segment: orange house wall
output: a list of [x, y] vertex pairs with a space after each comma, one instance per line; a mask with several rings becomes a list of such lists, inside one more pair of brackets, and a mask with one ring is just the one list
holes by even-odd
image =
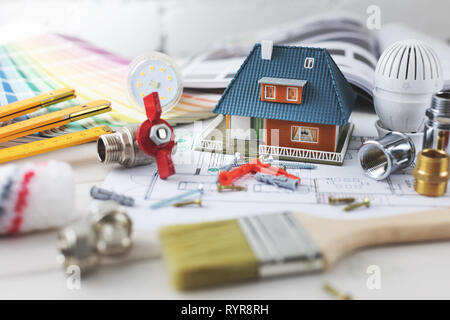
[[[301, 122], [297, 122], [281, 120], [266, 119], [267, 139], [267, 144], [271, 146], [271, 129], [279, 129], [279, 145], [282, 147], [286, 147], [317, 150], [333, 152], [335, 151], [336, 127], [335, 125], [329, 125]], [[301, 126], [317, 128], [319, 129], [319, 139], [318, 143], [310, 143], [291, 141], [291, 126]]]
[[[261, 87], [261, 100], [263, 101], [272, 102], [276, 102], [294, 104], [299, 104], [301, 103], [302, 95], [302, 87], [298, 86], [289, 86], [273, 85], [269, 85], [275, 87], [275, 99], [266, 99], [265, 96], [265, 88], [266, 84], [262, 84]], [[287, 100], [287, 88], [289, 87], [294, 88], [298, 88], [298, 97], [297, 101], [295, 101]]]

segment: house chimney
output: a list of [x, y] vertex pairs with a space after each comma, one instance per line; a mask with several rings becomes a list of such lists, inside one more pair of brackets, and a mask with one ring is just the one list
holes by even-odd
[[264, 60], [271, 60], [272, 53], [273, 49], [273, 41], [271, 40], [262, 40], [261, 43], [261, 58]]

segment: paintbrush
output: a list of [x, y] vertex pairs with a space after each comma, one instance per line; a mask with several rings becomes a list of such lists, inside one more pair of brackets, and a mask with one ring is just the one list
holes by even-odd
[[357, 220], [335, 220], [317, 217], [301, 213], [286, 213], [255, 216], [223, 221], [171, 226], [162, 228], [159, 233], [163, 255], [167, 263], [173, 285], [180, 290], [186, 290], [207, 286], [302, 272], [325, 271], [346, 255], [358, 249], [372, 246], [411, 242], [450, 239], [450, 207], [433, 211], [371, 219]]

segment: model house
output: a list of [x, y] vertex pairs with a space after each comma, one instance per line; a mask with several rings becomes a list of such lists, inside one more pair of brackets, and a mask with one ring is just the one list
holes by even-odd
[[339, 152], [338, 147], [343, 134], [349, 134], [348, 122], [356, 97], [355, 93], [326, 49], [305, 47], [273, 45], [271, 41], [264, 41], [260, 44], [256, 44], [223, 94], [213, 111], [215, 113], [225, 115], [226, 127], [230, 131], [232, 139], [257, 139], [262, 146], [273, 146], [278, 148], [276, 153], [274, 147], [270, 153], [291, 155], [293, 149], [329, 152]]

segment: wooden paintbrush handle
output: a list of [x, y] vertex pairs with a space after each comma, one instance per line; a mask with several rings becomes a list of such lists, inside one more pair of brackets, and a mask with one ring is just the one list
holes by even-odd
[[444, 208], [435, 210], [409, 214], [405, 214], [373, 219], [351, 220], [335, 220], [322, 218], [300, 213], [296, 214], [299, 220], [319, 247], [324, 257], [324, 269], [327, 269], [342, 257], [358, 249], [366, 247], [399, 243], [414, 242], [450, 239], [450, 208]]

